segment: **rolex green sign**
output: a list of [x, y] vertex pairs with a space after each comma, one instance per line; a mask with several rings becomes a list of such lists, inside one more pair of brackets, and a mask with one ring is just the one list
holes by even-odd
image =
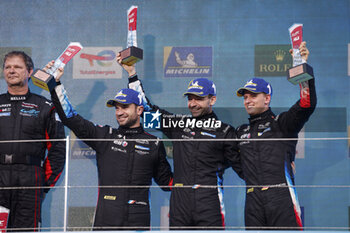
[[279, 76], [286, 77], [288, 69], [292, 67], [292, 58], [289, 52], [292, 46], [288, 45], [255, 45], [255, 74], [254, 72], [255, 77], [271, 77], [271, 76], [275, 77]]

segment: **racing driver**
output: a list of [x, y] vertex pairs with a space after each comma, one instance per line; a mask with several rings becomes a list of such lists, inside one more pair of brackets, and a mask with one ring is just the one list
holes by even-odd
[[[73, 108], [69, 101], [65, 90], [59, 80], [63, 73], [63, 69], [60, 69], [59, 74], [55, 80], [59, 83], [51, 93], [52, 100], [64, 125], [71, 129], [75, 134], [96, 151], [97, 169], [98, 167], [99, 192], [94, 224], [94, 230], [150, 230], [149, 186], [152, 185], [152, 179], [166, 191], [171, 191], [168, 186], [172, 186], [172, 174], [170, 166], [167, 160], [164, 145], [156, 137], [145, 132], [140, 124], [140, 116], [144, 109], [139, 93], [131, 89], [123, 89], [118, 92], [114, 99], [111, 99], [106, 102], [107, 107], [114, 107], [117, 121], [119, 125], [117, 129], [107, 126], [98, 126], [80, 116]], [[105, 187], [103, 186], [146, 186], [143, 188], [135, 188]], [[100, 140], [96, 141], [83, 139], [115, 139], [110, 141]], [[45, 67], [48, 69], [53, 65], [54, 60]]]
[[[237, 137], [241, 139], [266, 139], [277, 138], [286, 139], [291, 138], [291, 140], [261, 140], [257, 141], [249, 140], [244, 140], [239, 142], [239, 146], [243, 172], [246, 184], [245, 223], [247, 229], [252, 230], [282, 229], [289, 230], [302, 229], [301, 213], [294, 184], [294, 175], [293, 171], [297, 140], [292, 140], [298, 137], [298, 134], [313, 112], [316, 106], [316, 95], [314, 79], [309, 80], [304, 83], [300, 84], [300, 99], [287, 111], [276, 116], [269, 107], [272, 95], [272, 88], [270, 84], [263, 79], [253, 78], [242, 87], [237, 90], [237, 95], [241, 97], [243, 96], [245, 109], [250, 116], [249, 120], [249, 124], [245, 124], [237, 128]], [[302, 42], [299, 49], [301, 54], [306, 62], [310, 51], [306, 47], [306, 42]]]
[[[213, 111], [213, 106], [216, 101], [216, 89], [215, 85], [212, 81], [205, 78], [200, 78], [191, 81], [184, 95], [188, 100], [188, 107], [193, 117], [175, 117], [175, 119], [186, 124], [192, 122], [194, 124], [183, 127], [179, 124], [175, 127], [161, 127], [162, 132], [169, 138], [174, 139], [180, 139], [173, 142], [174, 174], [174, 187], [172, 190], [170, 204], [170, 228], [174, 230], [179, 229], [199, 229], [222, 230], [225, 226], [225, 212], [223, 202], [223, 173], [230, 164], [239, 176], [241, 172], [240, 164], [236, 142], [225, 140], [220, 141], [214, 139], [228, 139], [235, 138], [235, 133], [233, 127], [220, 121]], [[135, 89], [141, 93], [144, 100], [146, 110], [161, 114], [163, 118], [167, 116], [174, 116], [174, 115], [156, 106], [151, 104], [145, 96], [143, 88], [140, 81], [137, 77], [135, 67], [123, 64], [122, 67], [128, 72], [129, 78], [129, 88]], [[121, 58], [118, 54], [117, 60], [121, 65]], [[190, 139], [199, 139], [204, 141], [194, 140]]]

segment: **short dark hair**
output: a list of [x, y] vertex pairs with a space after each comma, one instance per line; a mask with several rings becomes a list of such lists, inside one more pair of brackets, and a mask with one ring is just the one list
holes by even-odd
[[17, 56], [22, 57], [23, 61], [24, 61], [28, 72], [29, 72], [34, 69], [34, 64], [30, 56], [28, 56], [25, 52], [21, 51], [11, 51], [5, 55], [3, 65], [3, 70], [7, 59], [11, 57]]

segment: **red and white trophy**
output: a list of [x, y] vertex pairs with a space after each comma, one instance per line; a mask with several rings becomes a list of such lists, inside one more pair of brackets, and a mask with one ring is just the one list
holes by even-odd
[[303, 31], [303, 24], [293, 24], [289, 29], [290, 36], [293, 52], [293, 67], [289, 69], [287, 74], [287, 78], [291, 83], [296, 84], [301, 83], [303, 86], [308, 84], [307, 83], [306, 81], [311, 79], [314, 78], [313, 75], [313, 68], [309, 65], [308, 65], [304, 59], [302, 59], [299, 49], [300, 46], [303, 40], [302, 41]]
[[139, 61], [143, 59], [143, 50], [137, 47], [136, 24], [137, 26], [137, 11], [138, 7], [136, 6], [132, 6], [128, 9], [127, 13], [128, 27], [127, 48], [121, 51], [120, 52], [122, 60], [121, 63], [124, 64], [128, 65], [132, 65]]
[[60, 56], [55, 61], [53, 66], [46, 72], [40, 69], [36, 69], [33, 73], [31, 77], [33, 84], [45, 90], [50, 91], [54, 89], [56, 85], [55, 76], [56, 78], [57, 74], [58, 68], [63, 68], [80, 50], [84, 47], [78, 42], [71, 42]]
[[0, 206], [0, 231], [2, 232], [6, 232], [8, 220], [9, 214], [9, 211], [10, 213], [9, 209], [3, 206]]

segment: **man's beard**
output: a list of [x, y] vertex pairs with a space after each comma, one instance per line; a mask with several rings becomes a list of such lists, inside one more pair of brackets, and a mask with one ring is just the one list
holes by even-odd
[[210, 113], [211, 111], [210, 110], [212, 109], [208, 108], [204, 109], [202, 108], [198, 114], [199, 115], [194, 116], [191, 110], [190, 110], [193, 117], [201, 117]]
[[129, 119], [124, 125], [120, 125], [118, 121], [118, 123], [119, 125], [126, 128], [130, 128], [131, 126], [135, 125], [135, 124], [137, 121], [137, 117], [135, 118]]

